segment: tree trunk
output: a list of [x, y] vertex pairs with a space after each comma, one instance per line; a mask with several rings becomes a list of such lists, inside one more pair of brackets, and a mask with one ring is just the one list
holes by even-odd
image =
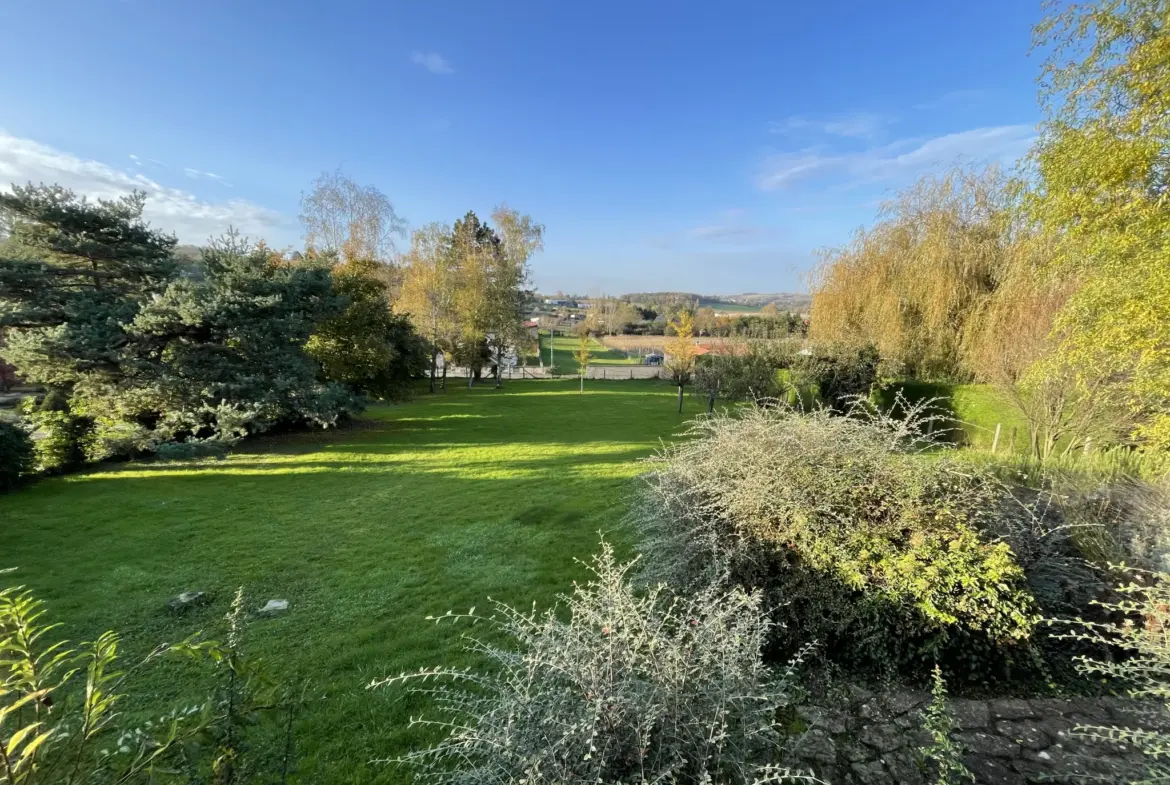
[[445, 384], [447, 376], [447, 365], [445, 361], [442, 374], [440, 388], [445, 390]]
[[436, 389], [436, 366], [437, 360], [436, 353], [433, 349], [432, 351], [429, 386], [430, 393], [435, 393]]
[[585, 379], [584, 373], [580, 373], [582, 374], [579, 374], [580, 386], [580, 392], [583, 393], [584, 385], [584, 377]]
[[678, 413], [682, 414], [683, 408], [683, 397], [684, 393], [683, 388], [683, 384], [680, 383], [678, 386]]
[[708, 414], [712, 413], [716, 399], [715, 394], [709, 395], [708, 408]]

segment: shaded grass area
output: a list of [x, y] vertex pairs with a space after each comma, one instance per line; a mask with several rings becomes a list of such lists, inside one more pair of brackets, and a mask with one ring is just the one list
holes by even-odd
[[[581, 367], [574, 356], [578, 346], [578, 338], [574, 335], [567, 336], [559, 334], [553, 337], [543, 332], [540, 337], [542, 357], [545, 365], [553, 365], [557, 374], [578, 374]], [[589, 340], [590, 350], [590, 363], [594, 365], [636, 365], [642, 363], [639, 358], [630, 356], [619, 350], [607, 348], [592, 336]]]
[[[423, 706], [399, 695], [368, 692], [363, 686], [373, 678], [434, 664], [469, 665], [458, 627], [428, 623], [425, 616], [486, 605], [488, 596], [521, 606], [548, 602], [586, 573], [574, 560], [593, 553], [601, 530], [619, 546], [627, 544], [618, 526], [639, 460], [683, 425], [674, 408], [674, 387], [652, 382], [591, 382], [584, 394], [569, 380], [508, 382], [503, 389], [451, 387], [401, 406], [376, 406], [351, 429], [258, 439], [220, 462], [127, 464], [45, 481], [0, 499], [0, 565], [20, 568], [6, 579], [26, 584], [48, 603], [50, 614], [72, 640], [91, 639], [108, 628], [122, 632], [127, 661], [138, 659], [158, 644], [202, 630], [218, 632], [236, 586], [245, 586], [253, 609], [273, 597], [291, 601], [288, 613], [250, 626], [247, 644], [285, 678], [308, 680], [311, 702], [296, 726], [300, 777], [313, 782], [402, 782], [406, 772], [369, 761], [398, 755], [422, 738], [406, 724]], [[128, 709], [161, 709], [199, 697], [203, 685], [190, 669], [145, 671], [143, 700]], [[184, 590], [207, 590], [214, 602], [186, 616], [176, 618], [162, 610], [167, 599]]]
[[937, 412], [953, 420], [959, 431], [956, 435], [962, 444], [979, 449], [990, 449], [993, 443], [996, 426], [1000, 424], [999, 452], [1027, 452], [1029, 447], [1027, 423], [1020, 411], [999, 391], [988, 384], [953, 384], [907, 381], [893, 384], [877, 393], [879, 404], [886, 408], [893, 403], [895, 393], [899, 392], [911, 403], [935, 398]]

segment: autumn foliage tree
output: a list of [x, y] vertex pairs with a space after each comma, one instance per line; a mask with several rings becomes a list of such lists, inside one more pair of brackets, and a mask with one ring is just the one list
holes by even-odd
[[590, 331], [585, 325], [581, 325], [577, 331], [578, 343], [574, 353], [574, 357], [578, 364], [578, 370], [580, 382], [580, 391], [583, 392], [584, 380], [587, 374], [591, 358], [590, 339]]
[[411, 251], [405, 256], [398, 306], [432, 343], [432, 391], [434, 387], [435, 358], [442, 352], [469, 369], [469, 383], [485, 364], [494, 364], [497, 386], [501, 383], [500, 371], [510, 351], [520, 351], [527, 340], [523, 320], [529, 257], [542, 247], [543, 226], [503, 205], [494, 211], [495, 229], [470, 211], [450, 227], [435, 223], [413, 234]]
[[402, 285], [396, 305], [402, 312], [406, 313], [420, 334], [429, 342], [429, 360], [430, 392], [435, 392], [437, 361], [440, 356], [452, 356], [459, 337], [459, 316], [456, 309], [457, 290], [460, 284], [459, 271], [451, 246], [452, 242], [449, 227], [435, 222], [412, 233], [410, 251], [405, 255]]
[[1029, 216], [1051, 234], [1055, 251], [1044, 273], [1058, 279], [1076, 278], [1079, 284], [1057, 316], [1059, 362], [1072, 370], [1082, 390], [1105, 378], [1113, 396], [1125, 402], [1136, 420], [1135, 438], [1151, 446], [1170, 447], [1170, 0], [1101, 1], [1068, 5], [1050, 16], [1035, 29], [1035, 43], [1050, 52], [1042, 74], [1041, 98], [1046, 112], [1041, 135], [1032, 157], [1036, 178], [1025, 204]]
[[425, 346], [407, 318], [392, 311], [385, 284], [378, 274], [382, 265], [367, 258], [348, 258], [332, 267], [333, 292], [347, 303], [341, 312], [320, 322], [306, 344], [306, 352], [320, 363], [325, 377], [347, 385], [356, 392], [377, 398], [394, 401], [408, 396], [412, 378], [425, 369]]
[[963, 356], [974, 316], [994, 292], [1011, 262], [1012, 249], [1021, 230], [1013, 214], [1013, 196], [1005, 176], [996, 167], [981, 170], [957, 169], [938, 177], [926, 177], [882, 207], [878, 222], [871, 228], [858, 231], [850, 245], [827, 252], [813, 279], [810, 338], [820, 342], [875, 343], [885, 360], [895, 362], [907, 375], [929, 379], [969, 379], [975, 375]]
[[392, 203], [387, 196], [372, 185], [361, 186], [339, 169], [331, 172], [323, 172], [314, 182], [310, 191], [301, 198], [301, 221], [307, 247], [318, 252], [341, 254], [348, 248], [349, 254], [354, 257], [386, 262], [392, 258], [395, 250], [395, 238], [405, 233], [406, 222], [398, 216]]
[[694, 320], [690, 311], [684, 309], [672, 325], [676, 336], [667, 344], [665, 365], [678, 386], [678, 412], [682, 412], [684, 386], [689, 382], [694, 371], [697, 352], [697, 347], [694, 341]]

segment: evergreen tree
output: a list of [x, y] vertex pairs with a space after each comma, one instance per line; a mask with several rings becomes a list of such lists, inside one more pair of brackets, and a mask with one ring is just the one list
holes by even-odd
[[351, 392], [339, 383], [318, 381], [318, 364], [303, 350], [317, 326], [343, 314], [348, 300], [334, 291], [329, 268], [291, 264], [262, 244], [252, 245], [232, 232], [203, 250], [203, 280], [178, 279], [142, 309], [128, 329], [138, 353], [127, 365], [127, 388], [106, 404], [115, 421], [133, 421], [155, 428], [158, 439], [185, 438], [231, 440], [269, 427], [278, 422], [300, 422], [328, 426], [358, 403]]
[[174, 237], [151, 229], [140, 217], [146, 196], [140, 192], [119, 199], [90, 201], [59, 186], [28, 185], [0, 195], [0, 229], [8, 237], [0, 251], [0, 328], [5, 330], [5, 343], [0, 356], [18, 368], [26, 380], [70, 392], [77, 387], [107, 383], [119, 377], [123, 352], [129, 343], [126, 328], [146, 301], [163, 290], [174, 273]]

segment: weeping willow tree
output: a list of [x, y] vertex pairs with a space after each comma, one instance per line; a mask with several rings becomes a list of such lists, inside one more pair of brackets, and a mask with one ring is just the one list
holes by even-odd
[[1015, 193], [1006, 177], [996, 166], [983, 169], [955, 169], [939, 177], [925, 177], [885, 205], [873, 227], [858, 231], [848, 246], [828, 251], [813, 276], [810, 336], [816, 341], [873, 342], [885, 360], [897, 363], [906, 375], [926, 379], [970, 379], [975, 372], [964, 359], [974, 314], [979, 312], [1005, 276], [1022, 230], [1015, 216]]
[[1019, 237], [1005, 251], [1005, 259], [994, 292], [981, 301], [968, 317], [963, 344], [963, 363], [978, 381], [992, 383], [1014, 405], [1028, 425], [1030, 450], [1035, 457], [1045, 460], [1059, 450], [1067, 454], [1090, 443], [1112, 443], [1125, 437], [1133, 425], [1129, 410], [1113, 396], [1109, 377], [1084, 378], [1059, 350], [1067, 336], [1059, 320], [1083, 282], [1077, 276], [1053, 274], [1050, 263], [1056, 251], [1051, 235], [1035, 230]]

